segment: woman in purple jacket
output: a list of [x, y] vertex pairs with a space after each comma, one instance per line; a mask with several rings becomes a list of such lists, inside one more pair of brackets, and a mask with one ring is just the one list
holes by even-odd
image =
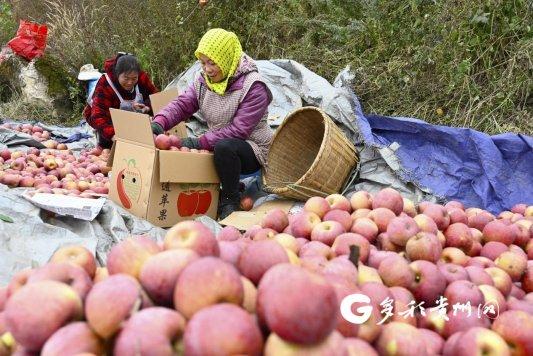
[[240, 174], [249, 174], [257, 171], [265, 164], [273, 133], [267, 122], [268, 108], [273, 96], [261, 77], [253, 60], [243, 52], [236, 34], [220, 29], [212, 29], [203, 36], [195, 53], [202, 66], [202, 72], [193, 82], [186, 91], [171, 102], [154, 117], [152, 129], [155, 134], [160, 134], [197, 112], [207, 121], [208, 131], [198, 138], [184, 138], [181, 145], [191, 148], [213, 150], [214, 154], [215, 167], [220, 178], [222, 186], [219, 208], [219, 219], [223, 219], [232, 212], [240, 209], [239, 178]]

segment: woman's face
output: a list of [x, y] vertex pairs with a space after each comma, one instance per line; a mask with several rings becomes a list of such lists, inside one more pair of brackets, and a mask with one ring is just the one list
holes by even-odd
[[204, 72], [210, 79], [212, 82], [216, 83], [221, 82], [224, 78], [223, 73], [219, 66], [217, 65], [210, 59], [206, 56], [202, 54], [200, 54], [199, 58]]
[[132, 91], [137, 83], [138, 82], [138, 78], [139, 76], [137, 72], [132, 71], [132, 72], [125, 73], [121, 73], [118, 78], [119, 83], [125, 91]]

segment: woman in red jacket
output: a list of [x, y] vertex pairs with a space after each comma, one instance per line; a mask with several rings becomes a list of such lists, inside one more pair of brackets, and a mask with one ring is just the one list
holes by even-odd
[[132, 54], [118, 54], [117, 56], [105, 61], [104, 68], [105, 72], [99, 80], [96, 85], [93, 95], [85, 109], [83, 115], [88, 124], [97, 131], [98, 145], [104, 148], [111, 148], [114, 130], [110, 114], [110, 108], [141, 112], [151, 114], [152, 112], [149, 95], [159, 92], [146, 73], [141, 70], [138, 60]]

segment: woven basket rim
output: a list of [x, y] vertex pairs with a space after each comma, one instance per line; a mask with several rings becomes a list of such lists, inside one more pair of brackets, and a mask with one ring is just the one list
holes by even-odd
[[[324, 127], [324, 132], [320, 146], [319, 150], [312, 164], [308, 169], [296, 182], [292, 183], [298, 185], [306, 179], [313, 171], [313, 170], [319, 162], [325, 148], [325, 141], [331, 129], [331, 124], [327, 119], [327, 114], [321, 108], [313, 106], [304, 106], [290, 113], [285, 119], [275, 132], [272, 142], [274, 142], [284, 126], [297, 114], [301, 112], [306, 111], [313, 110], [319, 113]], [[275, 190], [276, 194], [289, 192], [290, 188], [287, 186], [282, 187], [271, 187], [271, 189]], [[267, 187], [266, 180], [265, 168], [263, 168], [263, 182]]]

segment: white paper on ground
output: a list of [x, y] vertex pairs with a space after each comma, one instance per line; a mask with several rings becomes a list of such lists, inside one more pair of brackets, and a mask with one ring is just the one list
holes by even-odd
[[70, 196], [44, 193], [39, 193], [31, 195], [27, 192], [22, 195], [22, 196], [33, 204], [43, 209], [65, 216], [71, 216], [75, 218], [87, 221], [92, 221], [100, 212], [107, 198], [102, 197], [97, 199], [93, 199]]

